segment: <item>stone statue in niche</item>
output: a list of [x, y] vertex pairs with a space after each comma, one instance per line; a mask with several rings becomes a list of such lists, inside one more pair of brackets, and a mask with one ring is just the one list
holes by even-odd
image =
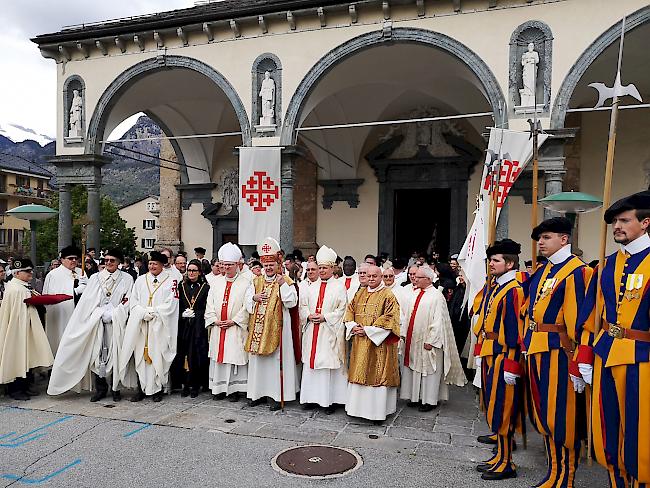
[[519, 90], [520, 92], [521, 101], [520, 105], [526, 107], [532, 107], [536, 105], [535, 97], [537, 82], [537, 70], [539, 62], [539, 53], [535, 49], [534, 43], [530, 42], [527, 47], [527, 51], [522, 56], [521, 62], [522, 66], [522, 74], [523, 88]]
[[265, 71], [259, 94], [261, 98], [261, 109], [260, 126], [271, 126], [275, 125], [275, 100], [276, 90], [275, 81], [272, 79], [269, 71]]
[[68, 137], [73, 138], [79, 138], [83, 137], [82, 117], [83, 105], [82, 97], [78, 89], [74, 89], [69, 115], [69, 126]]
[[239, 202], [239, 176], [237, 167], [233, 167], [225, 170], [223, 172], [220, 179], [220, 184], [222, 188], [222, 202], [226, 209], [232, 209], [232, 207], [237, 206]]

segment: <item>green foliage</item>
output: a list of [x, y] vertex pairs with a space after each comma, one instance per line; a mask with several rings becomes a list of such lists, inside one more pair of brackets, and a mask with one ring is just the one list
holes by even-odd
[[[106, 196], [101, 196], [100, 248], [105, 249], [113, 246], [121, 249], [125, 255], [135, 255], [135, 237], [134, 230], [126, 227], [126, 223], [119, 215], [117, 206]], [[39, 263], [45, 262], [55, 257], [58, 253], [58, 217], [39, 222], [37, 228], [37, 259]], [[86, 214], [87, 202], [87, 192], [84, 186], [78, 185], [71, 190], [71, 205], [73, 225], [72, 232], [72, 240], [76, 245], [81, 245], [81, 225], [75, 222]], [[58, 192], [52, 192], [52, 196], [45, 205], [58, 210], [59, 206]], [[24, 243], [25, 249], [29, 249], [30, 237], [27, 231]]]

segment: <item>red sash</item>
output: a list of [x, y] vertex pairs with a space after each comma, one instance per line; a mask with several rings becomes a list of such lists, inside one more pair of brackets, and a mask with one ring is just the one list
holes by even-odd
[[[317, 344], [320, 325], [320, 323], [314, 323], [313, 325], [312, 344], [310, 358], [310, 368], [314, 369]], [[316, 306], [316, 312], [314, 313], [320, 314], [322, 309], [327, 282], [325, 281], [321, 281], [318, 298]]]
[[424, 294], [426, 290], [421, 290], [417, 297], [415, 301], [413, 310], [410, 317], [407, 333], [406, 339], [405, 350], [404, 365], [409, 368], [410, 360], [410, 352], [413, 330], [414, 326], [415, 318], [420, 301]]
[[[228, 319], [227, 315], [228, 309], [228, 305], [231, 288], [233, 282], [227, 280], [222, 303], [221, 314], [221, 320], [224, 321]], [[220, 328], [220, 339], [217, 360], [218, 363], [223, 363], [224, 349], [225, 338], [227, 330], [227, 328]]]
[[351, 283], [351, 277], [345, 279], [345, 286], [346, 290], [349, 290]]

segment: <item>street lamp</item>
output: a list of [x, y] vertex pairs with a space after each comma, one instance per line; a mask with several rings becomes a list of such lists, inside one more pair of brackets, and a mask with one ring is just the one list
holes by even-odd
[[55, 216], [59, 213], [55, 210], [43, 205], [31, 204], [26, 204], [7, 211], [6, 214], [19, 219], [28, 220], [30, 223], [31, 245], [31, 251], [30, 256], [33, 264], [36, 265], [36, 225], [37, 221], [45, 220]]

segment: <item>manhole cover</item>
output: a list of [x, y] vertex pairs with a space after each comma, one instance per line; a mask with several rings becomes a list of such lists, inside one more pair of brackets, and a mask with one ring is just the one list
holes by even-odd
[[282, 451], [274, 457], [271, 464], [275, 470], [290, 476], [318, 479], [340, 477], [348, 474], [359, 468], [363, 462], [360, 456], [355, 452], [349, 449], [317, 445], [290, 448]]

